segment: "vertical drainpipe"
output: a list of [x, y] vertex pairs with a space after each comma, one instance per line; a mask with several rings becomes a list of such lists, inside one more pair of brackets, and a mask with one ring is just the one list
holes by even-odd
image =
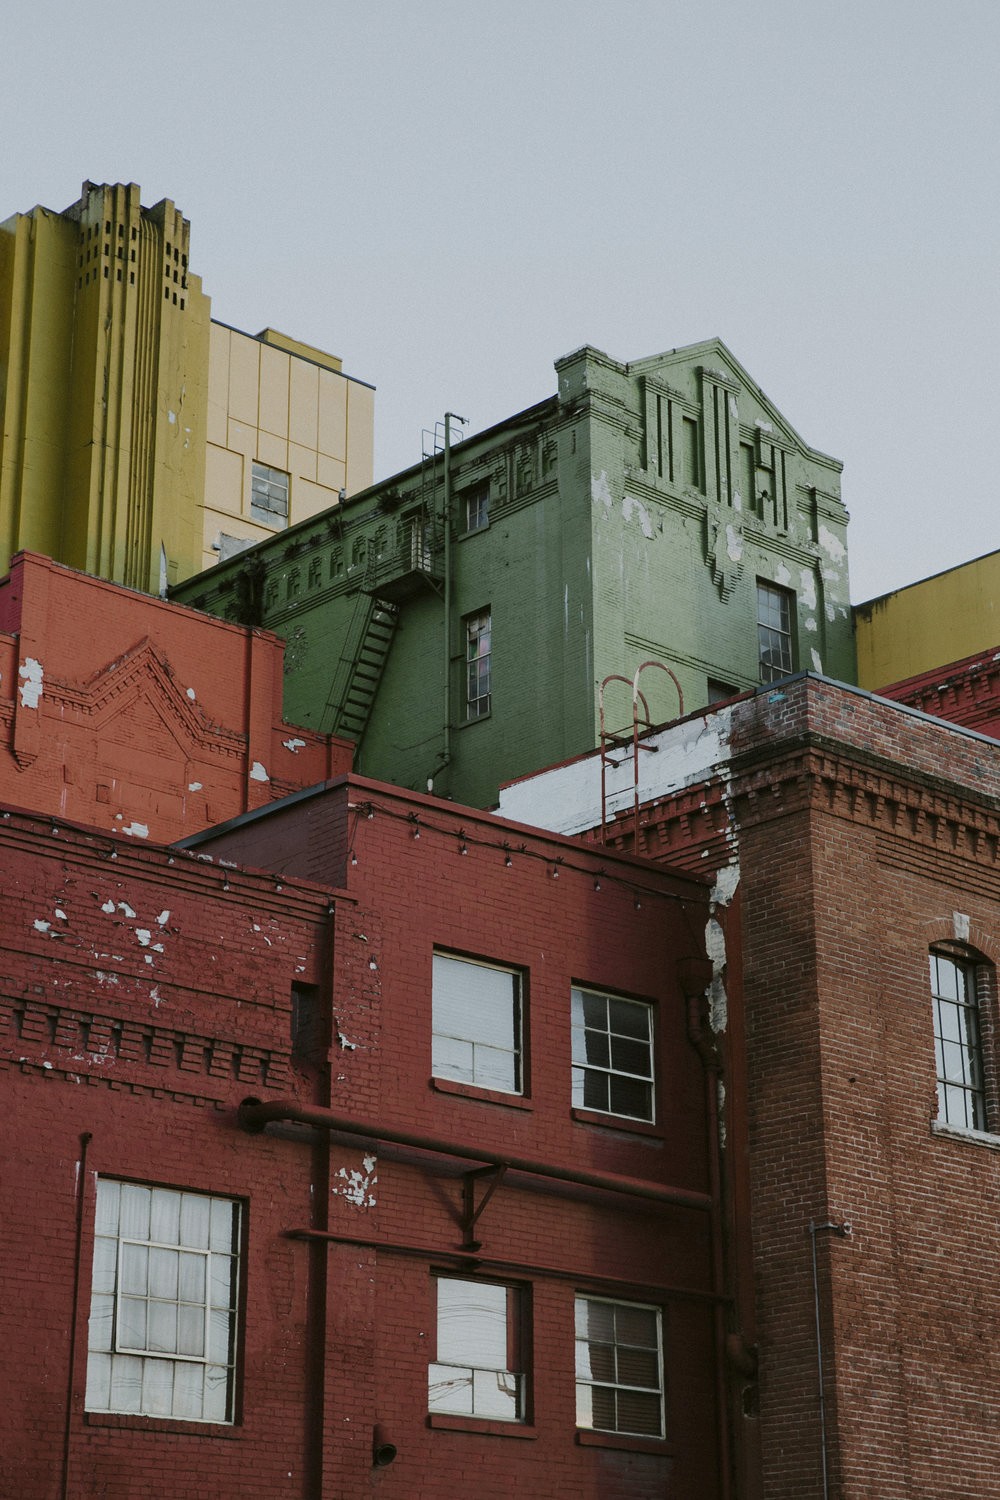
[[444, 575], [443, 618], [444, 719], [442, 768], [450, 764], [451, 697], [450, 666], [451, 596], [451, 548], [450, 533], [452, 506], [451, 483], [451, 423], [455, 414], [446, 411], [444, 418], [443, 489], [443, 569]]

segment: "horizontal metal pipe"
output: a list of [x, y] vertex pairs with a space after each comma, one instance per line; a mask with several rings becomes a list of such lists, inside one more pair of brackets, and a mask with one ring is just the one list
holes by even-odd
[[317, 1106], [303, 1105], [293, 1099], [279, 1099], [268, 1102], [249, 1097], [239, 1105], [238, 1120], [244, 1130], [258, 1131], [271, 1122], [292, 1121], [335, 1132], [363, 1137], [372, 1141], [404, 1146], [460, 1160], [476, 1161], [544, 1179], [570, 1183], [589, 1188], [633, 1197], [667, 1205], [705, 1212], [713, 1209], [712, 1195], [647, 1182], [616, 1174], [591, 1172], [530, 1159], [498, 1154], [464, 1143], [459, 1143], [337, 1115], [333, 1111]]
[[332, 1231], [303, 1228], [284, 1231], [286, 1238], [299, 1240], [340, 1244], [434, 1262], [448, 1261], [477, 1270], [487, 1270], [496, 1274], [526, 1274], [621, 1291], [632, 1291], [638, 1294], [654, 1293], [666, 1298], [707, 1303], [724, 1302], [726, 1298], [709, 1290], [700, 1290], [633, 1278], [615, 1277], [521, 1260], [491, 1257], [456, 1249], [444, 1249], [382, 1239], [353, 1236]]

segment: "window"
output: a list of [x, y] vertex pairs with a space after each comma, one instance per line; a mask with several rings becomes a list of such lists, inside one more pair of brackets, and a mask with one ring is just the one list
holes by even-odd
[[490, 485], [488, 481], [465, 492], [465, 523], [467, 531], [474, 531], [485, 528], [489, 523], [489, 509]]
[[645, 1003], [574, 988], [571, 993], [572, 1037], [572, 1098], [574, 1106], [651, 1122], [654, 1117], [652, 1036], [652, 1007]]
[[433, 1014], [432, 1066], [434, 1076], [506, 1093], [522, 1093], [521, 1040], [521, 975], [515, 971], [435, 953], [433, 960], [432, 1010]]
[[577, 1427], [655, 1437], [664, 1436], [661, 1313], [657, 1307], [578, 1296], [576, 1300], [576, 1361]]
[[983, 1057], [977, 985], [977, 967], [970, 959], [933, 950], [930, 954], [930, 976], [933, 1007], [939, 1120], [957, 1126], [979, 1130], [987, 1130]]
[[707, 681], [707, 704], [712, 705], [726, 701], [738, 695], [741, 689], [731, 684], [710, 677]]
[[429, 1411], [511, 1422], [525, 1419], [525, 1375], [521, 1373], [520, 1296], [515, 1287], [442, 1277], [437, 1279], [437, 1336], [436, 1361], [429, 1366]]
[[768, 683], [789, 675], [793, 670], [792, 633], [792, 609], [794, 597], [788, 590], [758, 580], [757, 591], [758, 650], [761, 682]]
[[102, 1179], [98, 1181], [86, 1399], [87, 1410], [220, 1423], [234, 1421], [234, 1381], [241, 1210], [237, 1201]]
[[289, 491], [290, 477], [288, 473], [254, 461], [252, 465], [251, 508], [251, 519], [279, 528], [287, 526], [289, 519]]
[[489, 713], [491, 705], [491, 612], [487, 610], [465, 618], [464, 622], [466, 643], [466, 719], [474, 719]]

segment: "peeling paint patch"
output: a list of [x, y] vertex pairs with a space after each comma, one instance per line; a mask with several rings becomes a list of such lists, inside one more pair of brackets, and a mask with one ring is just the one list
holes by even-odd
[[169, 919], [170, 915], [169, 909], [165, 909], [159, 913], [156, 919], [158, 926], [163, 927]]
[[123, 828], [122, 831], [125, 835], [143, 838], [149, 837], [149, 830], [147, 825], [137, 822], [133, 822], [128, 826]]
[[350, 1041], [343, 1033], [338, 1030], [338, 1041], [342, 1050], [357, 1050], [357, 1043]]
[[344, 1198], [358, 1207], [376, 1207], [376, 1199], [373, 1189], [377, 1183], [376, 1158], [367, 1154], [363, 1159], [363, 1170], [340, 1168], [336, 1175], [345, 1183], [343, 1187], [332, 1186], [331, 1192]]
[[177, 418], [176, 414], [173, 410], [168, 410], [168, 421], [170, 425], [176, 424]]
[[817, 622], [814, 616], [808, 616], [804, 622], [804, 628], [811, 632], [815, 632], [817, 629]]
[[21, 707], [36, 709], [43, 692], [43, 669], [41, 665], [36, 659], [29, 657], [22, 664], [19, 669], [19, 675], [23, 680], [19, 688]]
[[640, 501], [634, 497], [627, 494], [623, 497], [622, 508], [623, 518], [627, 523], [634, 512], [638, 516], [642, 533], [646, 539], [652, 540], [654, 535], [652, 523], [646, 506]]
[[800, 582], [799, 595], [804, 607], [811, 610], [815, 610], [817, 602], [815, 573], [810, 569], [802, 568], [800, 572]]
[[968, 943], [970, 930], [970, 920], [967, 914], [956, 911], [953, 914], [953, 932], [955, 941], [963, 943]]
[[139, 928], [135, 930], [137, 940], [141, 946], [148, 946], [151, 938], [151, 933], [149, 929]]
[[726, 538], [727, 554], [730, 560], [735, 563], [741, 561], [743, 554], [743, 538], [739, 531], [731, 524], [727, 524], [726, 531]]
[[610, 512], [613, 504], [607, 473], [603, 470], [599, 476], [592, 475], [591, 486], [592, 503], [601, 504]]
[[134, 919], [138, 913], [126, 902], [123, 901], [118, 903], [119, 908], [127, 919]]
[[823, 668], [821, 656], [815, 648], [811, 648], [810, 652], [813, 668], [817, 673], [823, 673]]
[[194, 792], [203, 789], [203, 783], [196, 781], [188, 784], [188, 791]]
[[186, 695], [189, 700], [193, 701], [196, 699], [196, 695], [195, 690], [191, 687], [186, 688]]
[[35, 930], [41, 933], [48, 932], [51, 927], [51, 923], [40, 919], [34, 919], [33, 926]]
[[774, 580], [780, 587], [787, 587], [791, 582], [791, 574], [785, 563], [779, 563], [775, 571]]
[[818, 531], [818, 543], [831, 559], [841, 563], [846, 557], [846, 548], [837, 536], [825, 526], [821, 524]]
[[290, 752], [294, 754], [301, 748], [305, 748], [306, 742], [300, 738], [292, 738], [282, 742], [284, 747]]
[[254, 761], [250, 773], [250, 779], [261, 782], [268, 782], [270, 778], [263, 765], [258, 761]]

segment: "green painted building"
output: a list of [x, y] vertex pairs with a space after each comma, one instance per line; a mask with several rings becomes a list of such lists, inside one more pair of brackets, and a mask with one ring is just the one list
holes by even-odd
[[[556, 362], [559, 394], [461, 442], [455, 432], [421, 463], [177, 586], [172, 598], [229, 619], [264, 626], [287, 639], [285, 713], [290, 721], [358, 739], [357, 769], [368, 775], [486, 807], [495, 802], [499, 783], [592, 748], [599, 742], [601, 683], [612, 674], [629, 679], [646, 660], [667, 666], [682, 690], [685, 711], [804, 668], [853, 683], [855, 667], [839, 462], [807, 446], [718, 339], [624, 365], [587, 346]], [[669, 673], [645, 668], [639, 682], [653, 723], [677, 717], [678, 693]], [[616, 730], [632, 723], [632, 689], [619, 679], [605, 691], [606, 724]]]

